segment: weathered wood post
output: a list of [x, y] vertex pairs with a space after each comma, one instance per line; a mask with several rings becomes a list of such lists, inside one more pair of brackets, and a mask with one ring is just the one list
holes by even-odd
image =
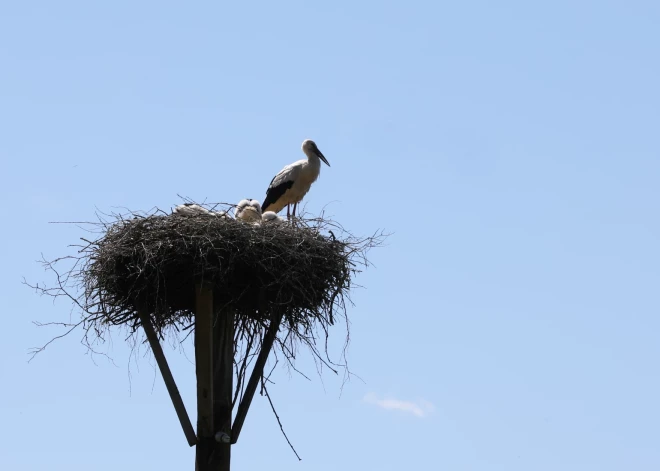
[[214, 448], [215, 438], [213, 408], [213, 330], [213, 291], [208, 285], [200, 283], [196, 285], [195, 316], [195, 356], [197, 383], [197, 438], [196, 461], [199, 471], [211, 471], [211, 458]]
[[231, 310], [218, 308], [214, 302], [213, 288], [205, 284], [198, 284], [196, 288], [195, 339], [195, 349], [197, 380], [197, 395], [198, 407], [196, 467], [199, 471], [230, 471], [230, 464], [234, 347], [234, 316]]
[[230, 461], [232, 413], [233, 374], [234, 356], [234, 315], [232, 310], [215, 307], [215, 322], [213, 328], [214, 354], [213, 352], [214, 366], [213, 412], [215, 432], [215, 439], [210, 468], [214, 471], [230, 471]]

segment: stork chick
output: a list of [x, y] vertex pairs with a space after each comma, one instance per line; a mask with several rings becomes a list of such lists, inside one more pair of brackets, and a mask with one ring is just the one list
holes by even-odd
[[262, 216], [262, 220], [263, 224], [271, 225], [271, 224], [275, 225], [279, 225], [287, 221], [283, 218], [279, 216], [273, 211], [265, 211]]
[[190, 203], [178, 205], [173, 209], [173, 214], [191, 216], [199, 214], [212, 214], [210, 211], [196, 204]]
[[249, 199], [243, 199], [238, 203], [236, 207], [235, 214], [236, 219], [246, 222], [260, 222], [262, 217], [262, 210], [261, 206], [257, 200]]

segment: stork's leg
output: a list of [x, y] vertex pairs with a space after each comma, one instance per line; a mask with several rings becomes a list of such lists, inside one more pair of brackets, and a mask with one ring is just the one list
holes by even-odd
[[290, 205], [287, 205], [287, 219], [290, 219]]

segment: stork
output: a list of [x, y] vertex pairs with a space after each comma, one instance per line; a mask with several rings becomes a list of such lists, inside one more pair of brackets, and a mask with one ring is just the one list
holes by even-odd
[[261, 206], [257, 200], [249, 199], [243, 199], [237, 204], [235, 212], [235, 216], [237, 220], [241, 220], [245, 222], [260, 222], [262, 217], [262, 210]]
[[263, 224], [272, 225], [270, 224], [277, 225], [281, 224], [286, 221], [285, 219], [279, 216], [273, 211], [267, 211], [262, 214], [262, 220]]
[[196, 204], [190, 203], [184, 203], [186, 204], [178, 205], [173, 209], [173, 214], [176, 214], [190, 216], [200, 214], [212, 214], [210, 211]]
[[293, 216], [295, 216], [297, 205], [307, 193], [312, 185], [320, 175], [321, 161], [330, 166], [327, 160], [318, 148], [314, 141], [307, 139], [302, 144], [302, 149], [308, 159], [303, 159], [286, 166], [273, 178], [268, 188], [265, 200], [262, 206], [263, 211], [269, 210], [277, 213], [287, 206], [287, 218], [291, 217], [289, 210], [291, 205], [293, 205]]
[[174, 208], [173, 213], [179, 215], [192, 216], [200, 214], [205, 214], [223, 219], [232, 219], [226, 211], [210, 211], [206, 209], [199, 205], [191, 203], [186, 203], [184, 204], [178, 205]]

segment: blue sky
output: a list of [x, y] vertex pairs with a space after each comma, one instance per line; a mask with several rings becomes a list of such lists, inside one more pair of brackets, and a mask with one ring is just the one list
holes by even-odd
[[[284, 441], [266, 400], [257, 396], [232, 457], [235, 469], [426, 469], [507, 471], [660, 469], [659, 297], [660, 103], [660, 6], [652, 1], [276, 2], [62, 2], [5, 2], [0, 8], [0, 180], [5, 210], [0, 295], [4, 301], [0, 402], [0, 469], [25, 470], [191, 469], [195, 450], [189, 449], [148, 350], [132, 355], [120, 330], [105, 347], [116, 363], [87, 356], [76, 334], [55, 344], [29, 364], [27, 351], [58, 332], [35, 328], [30, 322], [68, 320], [70, 305], [39, 297], [21, 285], [22, 278], [49, 281], [35, 259], [62, 255], [83, 234], [76, 227], [47, 224], [51, 221], [92, 220], [96, 209], [172, 207], [180, 194], [199, 200], [236, 202], [245, 197], [263, 199], [269, 180], [283, 165], [302, 157], [300, 142], [313, 137], [331, 163], [306, 199], [310, 212], [324, 207], [349, 229], [365, 235], [381, 227], [393, 233], [386, 247], [371, 253], [375, 267], [362, 274], [353, 297], [350, 366], [364, 381], [353, 380], [340, 392], [341, 380], [326, 374], [321, 382], [308, 358], [299, 363], [314, 381], [280, 371], [272, 391], [286, 430], [304, 461], [298, 463]], [[189, 346], [164, 347], [189, 410], [194, 417], [194, 369]]]

